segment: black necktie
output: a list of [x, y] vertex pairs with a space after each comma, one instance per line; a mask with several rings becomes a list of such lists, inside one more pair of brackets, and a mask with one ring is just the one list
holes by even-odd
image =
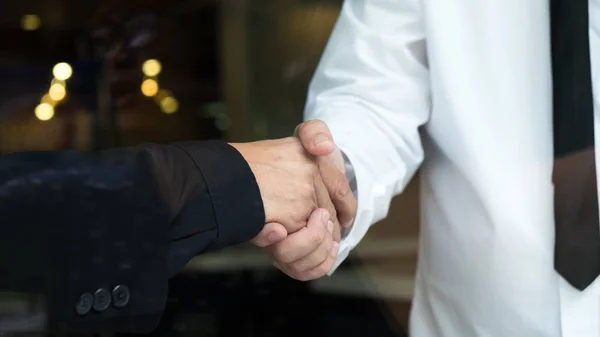
[[558, 273], [574, 287], [582, 291], [600, 275], [600, 235], [595, 157], [594, 152], [594, 123], [589, 41], [588, 14], [588, 0], [551, 0], [551, 28], [554, 117], [554, 164], [553, 181], [555, 185], [555, 216], [556, 226], [555, 267]]

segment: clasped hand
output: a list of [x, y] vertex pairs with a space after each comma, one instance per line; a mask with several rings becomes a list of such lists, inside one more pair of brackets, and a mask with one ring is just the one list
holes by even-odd
[[296, 137], [247, 143], [232, 144], [246, 159], [256, 178], [264, 204], [266, 220], [265, 227], [252, 242], [267, 251], [275, 267], [297, 280], [311, 280], [324, 276], [332, 267], [338, 252], [342, 228], [351, 227], [356, 211], [357, 203], [346, 178], [342, 154], [337, 148], [327, 127], [323, 122], [315, 120], [300, 124], [296, 130]]

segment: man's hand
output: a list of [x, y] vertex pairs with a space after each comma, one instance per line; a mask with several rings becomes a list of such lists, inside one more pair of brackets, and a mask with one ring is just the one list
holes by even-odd
[[[275, 266], [291, 277], [300, 280], [310, 280], [324, 276], [331, 268], [339, 247], [341, 232], [340, 223], [345, 227], [350, 227], [353, 222], [357, 208], [357, 202], [353, 195], [345, 175], [344, 160], [340, 151], [336, 146], [328, 128], [322, 121], [314, 120], [300, 124], [296, 129], [296, 135], [301, 141], [306, 152], [315, 156], [318, 164], [318, 171], [335, 208], [335, 213], [339, 219], [339, 223], [331, 223], [332, 229], [326, 230], [321, 226], [321, 236], [310, 235], [319, 231], [319, 225], [312, 216], [305, 230], [290, 235], [286, 238], [282, 237], [274, 242], [266, 238], [266, 230], [283, 232], [279, 225], [272, 223], [267, 225], [255, 240], [262, 243], [266, 248]], [[328, 255], [325, 248], [318, 249], [314, 247], [329, 247], [329, 240], [334, 241]], [[306, 266], [311, 265], [312, 269]]]
[[318, 209], [313, 212], [310, 217], [306, 226], [301, 230], [291, 234], [281, 241], [274, 244], [266, 248], [269, 254], [274, 266], [293, 278], [304, 281], [312, 280], [324, 276], [332, 267], [338, 252], [339, 247], [339, 243], [334, 241], [333, 234], [334, 226], [333, 222], [329, 220], [329, 213], [323, 209]]
[[300, 139], [305, 150], [310, 154], [316, 156], [317, 163], [319, 167], [319, 172], [334, 205], [336, 210], [339, 222], [343, 227], [348, 228], [352, 225], [357, 209], [357, 202], [351, 190], [345, 175], [345, 170], [344, 159], [341, 152], [335, 144], [329, 129], [325, 123], [319, 120], [311, 120], [298, 125], [295, 131], [295, 135]]
[[331, 216], [322, 225], [326, 227], [330, 220], [334, 226], [339, 226], [334, 206], [330, 199], [326, 186], [321, 179], [320, 170], [314, 157], [307, 154], [299, 140], [291, 137], [285, 139], [261, 141], [257, 142], [230, 144], [238, 150], [247, 161], [256, 178], [264, 205], [267, 224], [259, 236], [252, 241], [257, 245], [265, 246], [281, 240], [289, 234], [306, 228], [311, 213], [319, 208], [325, 209]]

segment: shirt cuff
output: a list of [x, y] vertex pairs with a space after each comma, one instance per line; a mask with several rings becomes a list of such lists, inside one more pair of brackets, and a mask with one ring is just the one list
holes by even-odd
[[208, 141], [203, 143], [193, 142], [180, 143], [174, 144], [187, 153], [197, 166], [200, 171], [205, 182], [213, 205], [213, 209], [218, 227], [218, 236], [211, 250], [215, 250], [248, 241], [255, 237], [264, 228], [265, 218], [264, 208], [259, 188], [254, 175], [245, 159], [237, 150], [225, 142], [217, 141]]
[[344, 157], [346, 172], [346, 176], [350, 183], [350, 187], [358, 201], [358, 207], [356, 216], [353, 225], [343, 233], [343, 238], [340, 243], [338, 253], [333, 266], [328, 273], [330, 277], [349, 255], [353, 248], [357, 246], [361, 240], [366, 234], [371, 225], [372, 211], [368, 206], [372, 197], [371, 189], [373, 182], [368, 179], [369, 176], [364, 167], [360, 165], [357, 154], [352, 151], [352, 147], [343, 145], [343, 141], [335, 139]]
[[[348, 256], [353, 247], [349, 243], [347, 239], [351, 232], [354, 226], [352, 223], [352, 226], [344, 229], [342, 235], [342, 239], [340, 243], [340, 247], [338, 251], [334, 264], [328, 274], [330, 277], [334, 272], [342, 263]], [[358, 197], [357, 182], [354, 167], [346, 154], [342, 150], [342, 155], [344, 160], [345, 172], [346, 179], [348, 180], [351, 190], [356, 199]]]
[[[358, 198], [357, 184], [355, 171], [353, 166], [351, 162], [343, 151], [341, 151], [343, 156], [345, 171], [345, 175], [348, 182], [351, 190], [355, 198]], [[352, 227], [344, 228], [342, 234], [342, 238], [346, 238], [352, 228]]]

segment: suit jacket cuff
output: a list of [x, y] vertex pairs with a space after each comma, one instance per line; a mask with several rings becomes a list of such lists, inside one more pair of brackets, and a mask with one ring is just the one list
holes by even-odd
[[196, 164], [204, 179], [213, 205], [213, 209], [218, 228], [218, 235], [210, 250], [215, 250], [251, 240], [264, 228], [265, 218], [264, 208], [259, 188], [253, 173], [248, 164], [239, 152], [228, 144], [220, 141], [209, 141], [200, 143], [195, 142], [178, 143], [174, 144], [185, 151]]

